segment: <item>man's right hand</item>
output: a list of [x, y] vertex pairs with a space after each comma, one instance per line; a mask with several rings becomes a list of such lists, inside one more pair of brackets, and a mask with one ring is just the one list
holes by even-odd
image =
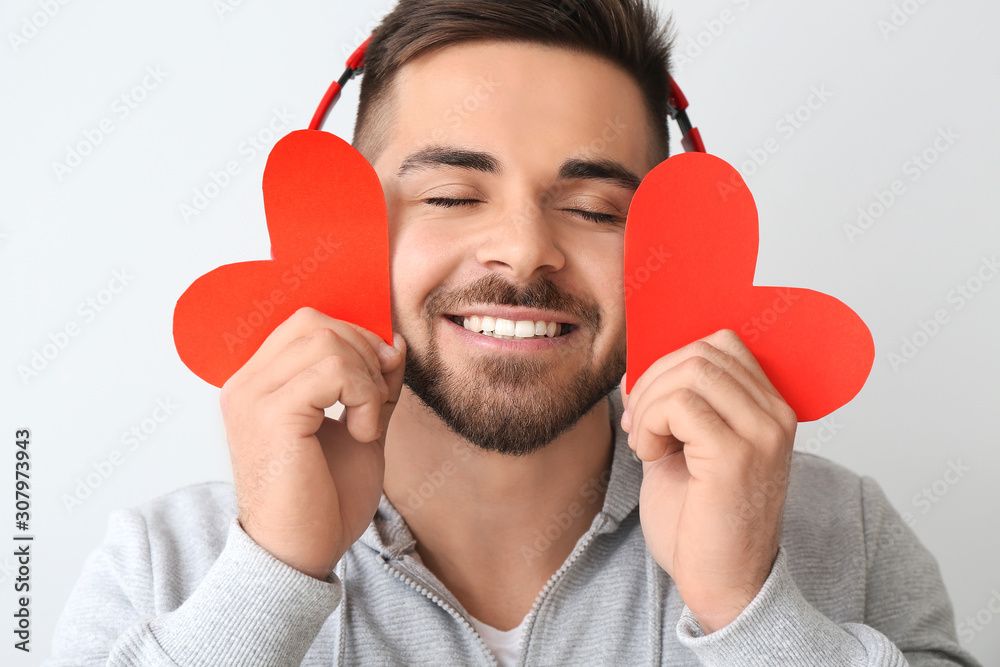
[[[395, 333], [395, 349], [388, 355], [380, 351], [381, 338], [362, 327], [330, 317], [312, 308], [302, 308], [277, 327], [250, 360], [221, 387], [220, 400], [234, 471], [239, 521], [246, 534], [278, 559], [313, 577], [326, 580], [336, 563], [369, 526], [381, 497], [385, 466], [384, 448], [386, 428], [401, 391], [405, 362], [405, 340]], [[346, 407], [339, 421], [326, 418], [323, 410], [338, 401]]]

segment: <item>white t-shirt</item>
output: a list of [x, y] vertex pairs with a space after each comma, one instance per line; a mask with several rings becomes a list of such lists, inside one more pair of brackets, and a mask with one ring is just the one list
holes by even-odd
[[519, 644], [525, 626], [526, 616], [518, 626], [508, 631], [502, 631], [492, 626], [485, 624], [470, 615], [470, 620], [489, 648], [495, 655], [501, 667], [512, 667], [517, 664], [519, 656]]
[[[497, 658], [500, 667], [512, 667], [516, 664], [519, 657], [519, 644], [524, 628], [527, 614], [518, 626], [508, 631], [502, 631], [480, 621], [469, 614], [470, 620], [489, 648]], [[415, 549], [412, 554], [415, 560], [424, 563]]]

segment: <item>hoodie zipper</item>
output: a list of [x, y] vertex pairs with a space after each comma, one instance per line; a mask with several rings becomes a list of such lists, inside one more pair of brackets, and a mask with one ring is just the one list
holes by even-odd
[[435, 591], [402, 572], [394, 568], [387, 562], [383, 561], [382, 565], [396, 577], [406, 582], [413, 588], [433, 601], [463, 623], [465, 627], [469, 629], [477, 639], [490, 664], [495, 667], [499, 664], [494, 655], [478, 632], [464, 616], [439, 596]]
[[541, 603], [556, 582], [580, 556], [586, 548], [595, 538], [607, 519], [602, 516], [602, 525], [593, 528], [584, 542], [578, 544], [567, 560], [549, 579], [537, 597], [527, 617], [523, 633], [519, 645], [519, 654], [518, 665], [525, 665], [527, 642], [533, 628], [534, 620], [540, 608]]

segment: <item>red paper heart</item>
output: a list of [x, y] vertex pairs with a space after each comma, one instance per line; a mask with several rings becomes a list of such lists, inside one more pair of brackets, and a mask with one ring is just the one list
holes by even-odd
[[224, 265], [198, 278], [182, 295], [175, 306], [173, 326], [175, 344], [182, 361], [198, 376], [219, 388], [254, 354], [270, 333], [297, 309], [308, 305], [334, 318], [361, 325], [391, 344], [393, 339], [390, 308], [388, 224], [384, 195], [376, 173], [363, 156], [347, 143], [331, 133], [311, 130], [294, 131], [277, 142], [268, 157], [263, 176], [263, 192], [272, 259]]
[[753, 285], [758, 249], [758, 218], [755, 202], [740, 174], [721, 158], [701, 153], [683, 153], [664, 161], [647, 175], [634, 195], [627, 218], [625, 241], [625, 279], [628, 358], [627, 362], [626, 393], [654, 361], [671, 352], [723, 328], [735, 331], [758, 360], [769, 379], [802, 422], [819, 419], [847, 403], [860, 391], [873, 366], [874, 348], [873, 338], [861, 318], [842, 302], [826, 294], [807, 289], [784, 287], [758, 287]]

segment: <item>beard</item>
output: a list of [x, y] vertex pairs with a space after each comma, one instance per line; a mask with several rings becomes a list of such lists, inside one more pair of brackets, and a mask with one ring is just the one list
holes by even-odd
[[482, 450], [518, 457], [526, 456], [542, 448], [574, 425], [619, 384], [626, 367], [626, 348], [623, 340], [602, 360], [584, 351], [579, 352], [585, 363], [565, 382], [554, 383], [555, 372], [553, 355], [511, 354], [496, 353], [469, 359], [463, 368], [448, 368], [435, 337], [437, 318], [464, 305], [502, 305], [559, 310], [578, 316], [583, 333], [600, 331], [601, 317], [596, 304], [587, 304], [561, 291], [546, 277], [520, 290], [493, 273], [474, 283], [458, 297], [436, 291], [429, 296], [423, 313], [428, 327], [426, 351], [408, 347], [404, 377], [404, 383], [450, 430]]

